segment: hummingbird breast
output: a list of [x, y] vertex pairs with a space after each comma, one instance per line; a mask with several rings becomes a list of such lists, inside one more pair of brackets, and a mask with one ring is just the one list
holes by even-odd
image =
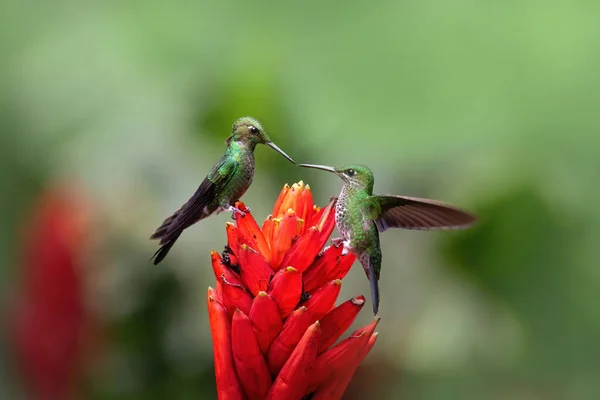
[[370, 247], [372, 240], [373, 233], [371, 228], [376, 228], [370, 224], [365, 224], [361, 207], [362, 193], [349, 185], [344, 185], [337, 202], [335, 215], [336, 227], [342, 236], [349, 244], [354, 253], [358, 254]]
[[350, 197], [346, 185], [344, 185], [341, 192], [336, 205], [335, 216], [336, 227], [342, 236], [345, 240], [350, 240], [350, 233], [351, 229], [350, 222], [349, 202]]
[[238, 167], [228, 186], [227, 191], [225, 194], [224, 204], [222, 206], [232, 205], [242, 197], [250, 186], [253, 179], [255, 163], [253, 155], [243, 155], [237, 160], [238, 164]]
[[239, 151], [229, 155], [236, 162], [236, 167], [231, 177], [219, 194], [214, 205], [219, 211], [234, 205], [244, 194], [251, 184], [252, 182], [254, 171], [254, 158], [252, 152], [245, 152]]

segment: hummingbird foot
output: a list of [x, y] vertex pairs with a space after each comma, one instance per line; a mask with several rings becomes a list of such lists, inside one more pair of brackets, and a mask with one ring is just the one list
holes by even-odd
[[343, 249], [341, 255], [343, 256], [347, 255], [350, 251], [349, 241], [344, 241], [343, 244]]
[[[233, 206], [229, 206], [226, 210], [232, 212], [232, 219], [235, 220], [236, 220], [240, 217], [245, 217], [246, 213], [238, 208]], [[247, 209], [245, 210], [248, 212], [251, 210]]]
[[339, 247], [343, 244], [344, 240], [343, 238], [339, 237], [335, 238], [333, 238], [332, 237], [331, 242], [334, 247]]
[[350, 241], [348, 240], [344, 240], [344, 238], [340, 237], [336, 238], [331, 238], [331, 242], [334, 247], [338, 248], [343, 245], [343, 249], [341, 255], [347, 255], [351, 250]]

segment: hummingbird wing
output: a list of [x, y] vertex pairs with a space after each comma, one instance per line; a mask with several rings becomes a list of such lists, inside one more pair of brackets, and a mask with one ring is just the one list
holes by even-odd
[[421, 230], [450, 229], [455, 229], [468, 227], [474, 223], [476, 219], [473, 215], [454, 207], [435, 200], [420, 198], [403, 196], [385, 195], [376, 195], [371, 197], [371, 208], [375, 223], [380, 233], [390, 228], [399, 228]]
[[151, 239], [160, 239], [161, 249], [156, 253], [155, 265], [165, 257], [167, 252], [177, 239], [183, 230], [211, 214], [215, 211], [214, 206], [211, 204], [227, 184], [235, 173], [238, 166], [237, 162], [233, 159], [229, 157], [223, 157], [212, 169], [191, 198], [178, 210], [164, 221], [151, 237]]

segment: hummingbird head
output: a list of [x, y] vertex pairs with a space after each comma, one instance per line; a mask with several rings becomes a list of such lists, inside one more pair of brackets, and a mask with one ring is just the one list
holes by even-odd
[[293, 159], [271, 141], [266, 131], [260, 123], [259, 121], [251, 117], [242, 117], [235, 121], [232, 128], [232, 132], [230, 136], [227, 140], [227, 145], [232, 141], [236, 141], [244, 143], [253, 150], [257, 144], [264, 144], [272, 148], [281, 154], [290, 161], [294, 163]]
[[242, 117], [234, 122], [231, 135], [228, 139], [228, 141], [241, 141], [255, 145], [260, 143], [263, 144], [270, 142], [268, 135], [259, 121], [251, 117]]
[[370, 194], [372, 194], [374, 183], [374, 178], [371, 170], [367, 166], [359, 164], [348, 165], [340, 168], [336, 168], [324, 165], [302, 164], [298, 164], [299, 166], [324, 170], [331, 172], [339, 176], [343, 181], [345, 185], [349, 185], [353, 187], [364, 188]]

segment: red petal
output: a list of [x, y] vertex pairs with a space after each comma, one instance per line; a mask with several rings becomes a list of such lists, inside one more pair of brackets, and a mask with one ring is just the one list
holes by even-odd
[[251, 295], [245, 290], [244, 286], [239, 283], [230, 281], [223, 275], [220, 278], [220, 289], [222, 292], [222, 298], [225, 306], [232, 315], [236, 308], [241, 310], [247, 314], [250, 312], [252, 301]]
[[336, 356], [337, 354], [345, 352], [352, 342], [366, 334], [367, 337], [370, 337], [373, 333], [380, 320], [380, 316], [376, 316], [370, 324], [364, 327], [360, 328], [355, 331], [347, 338], [331, 349], [327, 351], [320, 356], [324, 359], [328, 358], [327, 354], [330, 353], [329, 356]]
[[274, 300], [265, 292], [259, 292], [253, 301], [249, 316], [252, 322], [257, 340], [262, 353], [266, 354], [272, 341], [281, 330], [283, 324], [278, 307]]
[[365, 303], [365, 298], [361, 295], [345, 302], [329, 312], [321, 321], [322, 334], [321, 338], [321, 342], [319, 346], [319, 353], [323, 352], [336, 342], [343, 333], [349, 328], [364, 305]]
[[315, 317], [317, 319], [323, 318], [333, 307], [341, 289], [341, 280], [337, 279], [329, 282], [314, 292], [314, 294], [307, 301], [303, 303]]
[[242, 244], [245, 244], [251, 247], [253, 247], [252, 241], [245, 237], [235, 225], [227, 221], [226, 226], [226, 231], [228, 240], [228, 244], [232, 251], [237, 255], [239, 249]]
[[282, 217], [278, 228], [274, 233], [272, 244], [272, 255], [271, 266], [279, 266], [285, 254], [290, 247], [293, 240], [297, 235], [298, 221], [297, 215], [293, 209], [288, 209], [286, 213]]
[[377, 333], [373, 333], [368, 340], [367, 344], [362, 351], [355, 364], [354, 368], [350, 368], [341, 376], [335, 379], [330, 379], [322, 383], [311, 399], [334, 400], [341, 399], [357, 368], [367, 355], [370, 350], [376, 342], [378, 334]]
[[322, 254], [317, 257], [314, 262], [303, 274], [304, 286], [304, 290], [309, 293], [321, 286], [326, 282], [336, 279], [341, 279], [347, 274], [355, 259], [354, 254], [341, 255], [343, 249], [342, 246], [328, 246]]
[[311, 227], [301, 236], [297, 239], [286, 253], [280, 265], [283, 266], [292, 266], [301, 272], [307, 269], [317, 256], [323, 245], [320, 241], [321, 234], [316, 227]]
[[[239, 230], [242, 235], [250, 240], [252, 240], [254, 245], [252, 247], [260, 253], [268, 260], [270, 256], [270, 247], [256, 221], [250, 212], [247, 212], [245, 216], [240, 217], [236, 220], [236, 224]], [[237, 202], [242, 205], [244, 203]]]
[[294, 267], [288, 267], [276, 273], [276, 274], [269, 286], [268, 292], [278, 305], [282, 318], [287, 317], [296, 306], [299, 303], [302, 292], [302, 276]]
[[232, 352], [230, 330], [231, 332], [231, 325], [229, 315], [225, 307], [214, 299], [214, 290], [209, 287], [208, 294], [208, 307], [209, 319], [213, 342], [214, 360], [218, 399], [244, 400], [244, 395], [241, 386], [236, 374]]
[[273, 341], [269, 349], [267, 357], [267, 364], [272, 374], [275, 375], [279, 372], [289, 358], [305, 332], [310, 325], [317, 320], [311, 320], [311, 314], [307, 312], [307, 307], [300, 307], [292, 312], [285, 322], [281, 331], [277, 337]]
[[[214, 249], [211, 253], [211, 261], [214, 273], [217, 280], [215, 298], [219, 301], [223, 303], [226, 301], [222, 298], [223, 290], [223, 286], [221, 277], [225, 277], [228, 282], [235, 285], [241, 285], [241, 279], [238, 275], [225, 265], [223, 263], [221, 257]], [[230, 262], [235, 261], [235, 257], [230, 254]]]
[[280, 334], [274, 340], [269, 349], [267, 361], [271, 373], [276, 374], [283, 366], [306, 330], [311, 324], [320, 319], [330, 310], [334, 303], [341, 288], [341, 281], [336, 280], [319, 289], [303, 306], [293, 311], [284, 324]]
[[361, 356], [360, 362], [351, 364], [355, 366], [353, 366], [344, 371], [344, 373], [335, 379], [329, 379], [319, 385], [313, 396], [310, 398], [313, 400], [337, 400], [341, 399], [355, 372], [358, 365], [362, 360]]
[[338, 279], [343, 279], [346, 275], [352, 266], [356, 259], [356, 255], [349, 253], [345, 255], [340, 255], [339, 263], [337, 261], [332, 267], [327, 269], [326, 280]]
[[359, 363], [362, 361], [370, 339], [379, 320], [377, 316], [371, 324], [354, 332], [352, 335], [324, 353], [319, 355], [310, 373], [308, 388], [309, 393], [319, 386], [319, 390], [329, 383], [338, 381], [344, 383], [342, 393], [349, 381]]
[[296, 209], [296, 210], [300, 218], [306, 222], [304, 226], [307, 228], [312, 225], [308, 225], [308, 218], [312, 216], [314, 206], [312, 193], [309, 185], [306, 185], [302, 193], [300, 201], [300, 205]]
[[307, 225], [308, 227], [312, 226], [316, 226], [319, 222], [325, 210], [325, 208], [321, 208], [315, 205], [314, 207], [313, 205], [313, 210], [310, 214], [310, 216], [307, 221]]
[[229, 282], [240, 283], [240, 277], [234, 272], [229, 268], [225, 266], [222, 262], [222, 258], [216, 251], [212, 250], [211, 253], [211, 262], [213, 269], [214, 274], [216, 279], [220, 281], [220, 277], [224, 275]]
[[298, 216], [297, 221], [297, 227], [295, 236], [296, 238], [300, 236], [305, 230], [305, 221]]
[[252, 324], [249, 318], [242, 312], [239, 309], [234, 312], [232, 323], [232, 345], [233, 355], [239, 378], [249, 400], [261, 400], [265, 398], [271, 386], [272, 382], [269, 372], [253, 331]]
[[[237, 257], [233, 254], [229, 254], [229, 265], [236, 266], [236, 265], [239, 266], [239, 263]], [[231, 271], [234, 273], [236, 273], [233, 270]]]
[[238, 252], [238, 259], [240, 268], [241, 278], [245, 285], [253, 295], [257, 295], [261, 291], [265, 291], [270, 281], [273, 274], [273, 271], [268, 264], [262, 255], [243, 243]]
[[374, 332], [371, 336], [365, 350], [364, 358], [367, 355], [375, 344], [377, 340], [378, 336], [378, 332]]
[[327, 273], [327, 268], [336, 263], [339, 256], [336, 256], [336, 250], [334, 246], [329, 246], [320, 254], [316, 257], [314, 261], [303, 273], [303, 278], [304, 290], [309, 293], [321, 286], [326, 281]]
[[279, 214], [280, 209], [282, 203], [287, 196], [290, 190], [289, 184], [285, 184], [276, 201], [274, 206], [272, 215], [276, 218]]
[[296, 210], [297, 206], [298, 200], [302, 193], [304, 188], [304, 184], [301, 180], [299, 183], [294, 183], [280, 205], [278, 213], [272, 214], [278, 217], [283, 216], [289, 209]]
[[323, 246], [329, 237], [330, 237], [335, 227], [335, 206], [338, 198], [332, 198], [324, 210], [319, 221], [316, 225], [321, 233], [321, 240]]
[[319, 322], [316, 322], [307, 329], [300, 342], [279, 374], [270, 391], [267, 399], [272, 400], [279, 400], [300, 399], [306, 392], [306, 386], [309, 368], [315, 360], [321, 332]]
[[[250, 209], [246, 207], [246, 206], [243, 201], [239, 201], [235, 202], [234, 206], [243, 212], [247, 214], [250, 213]], [[236, 217], [237, 219], [237, 216]]]
[[[264, 221], [261, 229], [263, 233], [264, 238], [268, 243], [271, 250], [273, 246], [273, 235], [277, 228], [279, 223], [276, 223], [276, 219], [270, 214]], [[270, 249], [267, 260], [270, 262], [272, 258], [272, 252]]]

